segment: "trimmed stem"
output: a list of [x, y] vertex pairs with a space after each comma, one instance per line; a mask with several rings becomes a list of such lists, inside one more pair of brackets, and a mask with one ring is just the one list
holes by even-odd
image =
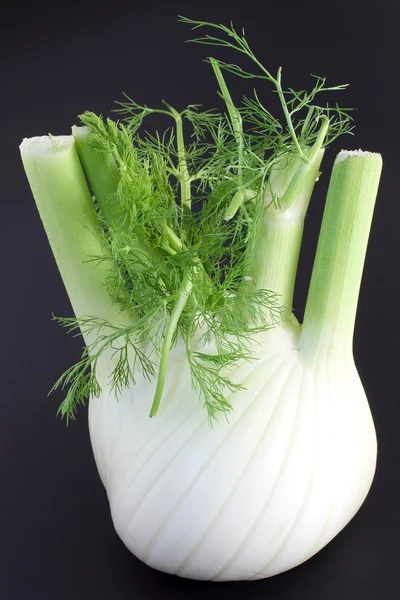
[[24, 140], [20, 146], [21, 155], [25, 171], [42, 221], [51, 247], [75, 314], [77, 318], [90, 315], [105, 319], [117, 326], [128, 317], [120, 315], [118, 309], [113, 307], [104, 285], [110, 267], [108, 262], [88, 262], [91, 257], [104, 255], [104, 248], [99, 236], [100, 230], [99, 223], [72, 136], [43, 136]]
[[[319, 174], [319, 169], [323, 154], [323, 150], [319, 148], [318, 152], [308, 149], [309, 162], [305, 164], [299, 156], [294, 156], [289, 159], [285, 157], [272, 169], [265, 201], [266, 210], [260, 220], [258, 233], [253, 247], [249, 248], [250, 254], [249, 271], [256, 288], [270, 290], [280, 295], [280, 303], [288, 309], [292, 310], [293, 295], [298, 262], [303, 232], [305, 216], [314, 186]], [[288, 190], [290, 190], [291, 203], [287, 206], [286, 199]], [[283, 207], [278, 204], [281, 198]], [[292, 185], [294, 180], [297, 185]]]
[[337, 157], [332, 173], [325, 208], [310, 285], [300, 343], [302, 351], [315, 356], [324, 348], [338, 351], [342, 357], [345, 353], [351, 353], [357, 306], [368, 240], [382, 166], [382, 159], [379, 154], [359, 151], [342, 151]]
[[157, 384], [153, 403], [149, 415], [150, 417], [154, 417], [158, 410], [161, 400], [165, 383], [169, 355], [173, 339], [175, 334], [179, 319], [184, 309], [190, 295], [193, 285], [190, 277], [186, 276], [183, 281], [178, 299], [175, 304], [173, 309], [165, 332], [163, 344], [160, 361]]

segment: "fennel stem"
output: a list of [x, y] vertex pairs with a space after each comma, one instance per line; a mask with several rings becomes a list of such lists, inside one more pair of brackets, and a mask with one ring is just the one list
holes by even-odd
[[[91, 313], [114, 324], [130, 323], [129, 316], [121, 313], [113, 304], [103, 284], [108, 274], [110, 265], [105, 262], [96, 266], [88, 258], [104, 253], [104, 249], [99, 237], [99, 224], [90, 194], [72, 136], [57, 138], [49, 136], [27, 139], [20, 145], [21, 155], [27, 177], [51, 247], [75, 314], [79, 318]], [[82, 333], [86, 343], [90, 343], [88, 337], [83, 329]]]
[[175, 109], [167, 103], [163, 102], [169, 109], [175, 121], [176, 131], [176, 147], [178, 159], [177, 172], [181, 193], [181, 204], [182, 212], [185, 207], [190, 210], [191, 208], [191, 180], [187, 165], [183, 126], [182, 115]]
[[300, 156], [295, 154], [288, 158], [284, 157], [273, 167], [264, 201], [265, 211], [260, 220], [255, 243], [249, 247], [249, 265], [250, 275], [256, 288], [272, 290], [279, 295], [281, 303], [290, 313], [292, 310], [293, 296], [304, 225], [305, 216], [319, 171], [324, 152], [322, 148], [329, 126], [329, 118], [323, 117], [321, 126], [313, 147], [304, 149], [307, 162]]
[[351, 355], [356, 312], [368, 240], [382, 167], [382, 157], [376, 153], [357, 151], [342, 151], [337, 157], [332, 172], [308, 295], [300, 343], [301, 349], [316, 358], [320, 352], [329, 348], [332, 357], [336, 353]]
[[[238, 175], [238, 183], [239, 191], [243, 196], [241, 196], [241, 204], [244, 199], [244, 192], [242, 189], [243, 183], [243, 128], [242, 119], [240, 113], [234, 105], [233, 101], [217, 60], [211, 58], [210, 62], [217, 80], [220, 87], [220, 92], [226, 104], [238, 150], [238, 165], [237, 169]], [[233, 200], [224, 218], [233, 218], [240, 206], [236, 201], [236, 205]]]
[[[305, 215], [318, 174], [320, 165], [323, 155], [323, 150], [319, 150], [318, 154], [308, 163], [304, 163], [300, 157], [296, 156], [291, 157], [284, 168], [278, 166], [271, 176], [271, 185], [267, 190], [264, 204], [265, 210], [259, 221], [257, 236], [253, 245], [248, 248], [249, 255], [248, 260], [251, 282], [246, 281], [244, 285], [249, 287], [254, 286], [258, 289], [265, 289], [272, 290], [280, 296], [280, 302], [288, 311], [292, 311], [293, 296], [297, 269], [303, 233]], [[283, 185], [284, 192], [281, 199], [285, 198], [286, 176], [290, 174], [289, 187], [299, 169], [306, 167], [302, 180], [297, 185], [297, 196], [289, 207], [275, 206], [276, 194], [280, 195], [280, 189]]]

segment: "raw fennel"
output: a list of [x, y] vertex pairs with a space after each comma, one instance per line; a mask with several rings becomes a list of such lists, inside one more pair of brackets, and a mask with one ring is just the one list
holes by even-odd
[[[23, 164], [54, 255], [73, 307], [75, 318], [57, 318], [70, 331], [85, 338], [82, 359], [61, 377], [55, 386], [69, 389], [59, 412], [68, 420], [74, 417], [79, 406], [89, 397], [89, 430], [96, 465], [107, 492], [114, 526], [126, 546], [147, 565], [177, 576], [216, 581], [251, 580], [272, 576], [304, 562], [327, 544], [358, 511], [370, 488], [376, 468], [377, 442], [372, 416], [352, 355], [353, 332], [364, 261], [382, 165], [381, 155], [360, 150], [340, 151], [333, 166], [302, 326], [292, 314], [293, 293], [305, 216], [327, 144], [351, 129], [350, 111], [320, 103], [321, 95], [342, 90], [346, 86], [326, 87], [324, 78], [315, 78], [311, 93], [284, 87], [281, 68], [275, 76], [261, 65], [243, 35], [228, 27], [181, 18], [196, 29], [207, 27], [211, 33], [192, 41], [227, 48], [247, 59], [255, 72], [210, 57], [210, 70], [215, 75], [222, 110], [204, 110], [197, 104], [180, 111], [166, 103], [153, 110], [126, 97], [117, 107], [123, 120], [115, 122], [86, 111], [70, 136], [45, 136], [23, 140], [21, 150]], [[282, 118], [276, 118], [257, 94], [238, 102], [227, 86], [231, 75], [256, 80], [274, 93]], [[169, 127], [164, 133], [143, 133], [153, 113], [160, 113]]]

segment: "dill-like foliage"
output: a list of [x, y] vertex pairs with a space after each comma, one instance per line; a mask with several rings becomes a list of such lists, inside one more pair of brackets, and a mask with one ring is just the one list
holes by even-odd
[[[319, 140], [321, 121], [330, 119], [323, 142], [325, 146], [341, 135], [352, 131], [349, 109], [317, 104], [321, 94], [343, 90], [347, 86], [326, 87], [325, 78], [315, 77], [312, 91], [283, 89], [281, 68], [274, 76], [262, 65], [252, 51], [243, 32], [239, 35], [234, 28], [182, 18], [195, 29], [209, 27], [214, 33], [190, 41], [213, 46], [224, 46], [247, 57], [256, 69], [254, 73], [215, 58], [210, 60], [226, 110], [205, 110], [199, 105], [190, 105], [180, 112], [166, 103], [155, 109], [139, 104], [126, 94], [116, 110], [122, 120], [116, 122], [87, 112], [79, 117], [89, 132], [88, 143], [93, 151], [110, 156], [118, 172], [118, 185], [106, 205], [95, 199], [105, 254], [87, 258], [94, 261], [108, 261], [110, 266], [105, 284], [112, 302], [132, 316], [132, 325], [119, 327], [92, 316], [81, 319], [57, 319], [72, 332], [80, 330], [94, 339], [85, 349], [79, 362], [64, 373], [53, 387], [68, 387], [67, 395], [59, 410], [64, 417], [73, 418], [79, 405], [89, 396], [98, 396], [102, 391], [98, 375], [102, 359], [108, 356], [112, 367], [109, 383], [116, 394], [135, 383], [139, 369], [148, 380], [157, 376], [158, 382], [151, 415], [156, 413], [161, 399], [170, 350], [179, 338], [184, 340], [193, 386], [203, 401], [211, 421], [231, 410], [230, 396], [242, 387], [230, 380], [229, 371], [242, 361], [254, 360], [253, 336], [276, 325], [289, 315], [274, 292], [251, 285], [250, 257], [265, 209], [264, 202], [271, 168], [286, 156], [299, 156], [306, 164], [309, 159], [306, 150]], [[273, 85], [280, 101], [282, 114], [275, 117], [261, 102], [257, 93], [236, 103], [231, 98], [223, 72]], [[162, 114], [171, 121], [163, 133], [150, 134], [143, 130], [145, 121], [153, 114]]]

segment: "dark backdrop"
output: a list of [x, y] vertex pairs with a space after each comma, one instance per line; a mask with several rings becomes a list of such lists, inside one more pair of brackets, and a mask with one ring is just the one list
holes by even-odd
[[[217, 1], [187, 2], [116, 2], [107, 4], [55, 2], [49, 7], [36, 2], [26, 6], [16, 3], [2, 9], [1, 60], [1, 212], [0, 227], [2, 343], [2, 381], [0, 435], [0, 597], [4, 600], [97, 600], [209, 598], [255, 599], [396, 600], [400, 597], [398, 557], [400, 526], [398, 339], [399, 258], [397, 229], [399, 216], [398, 29], [400, 11], [395, 2], [330, 2], [244, 1], [223, 8]], [[164, 98], [179, 108], [189, 103], [218, 104], [216, 89], [209, 67], [201, 62], [207, 49], [183, 44], [189, 33], [187, 26], [176, 23], [176, 14], [244, 26], [255, 51], [272, 70], [282, 63], [286, 79], [294, 87], [308, 85], [310, 72], [327, 76], [330, 83], [352, 83], [341, 102], [357, 108], [355, 138], [340, 141], [329, 150], [324, 163], [329, 165], [342, 146], [382, 152], [384, 169], [368, 253], [357, 320], [355, 358], [370, 401], [379, 440], [379, 457], [376, 478], [367, 500], [353, 521], [330, 545], [307, 563], [281, 576], [255, 583], [213, 584], [185, 581], [153, 571], [131, 555], [114, 533], [104, 492], [95, 468], [88, 437], [85, 409], [69, 429], [55, 416], [61, 396], [46, 394], [57, 376], [79, 357], [81, 340], [68, 337], [51, 319], [51, 313], [71, 316], [71, 309], [39, 219], [20, 161], [18, 146], [24, 136], [68, 133], [78, 114], [87, 108], [108, 115], [123, 90], [152, 107]], [[329, 173], [326, 167], [308, 215], [295, 302], [296, 313], [301, 318]], [[231, 80], [233, 95], [242, 93], [241, 81]]]

